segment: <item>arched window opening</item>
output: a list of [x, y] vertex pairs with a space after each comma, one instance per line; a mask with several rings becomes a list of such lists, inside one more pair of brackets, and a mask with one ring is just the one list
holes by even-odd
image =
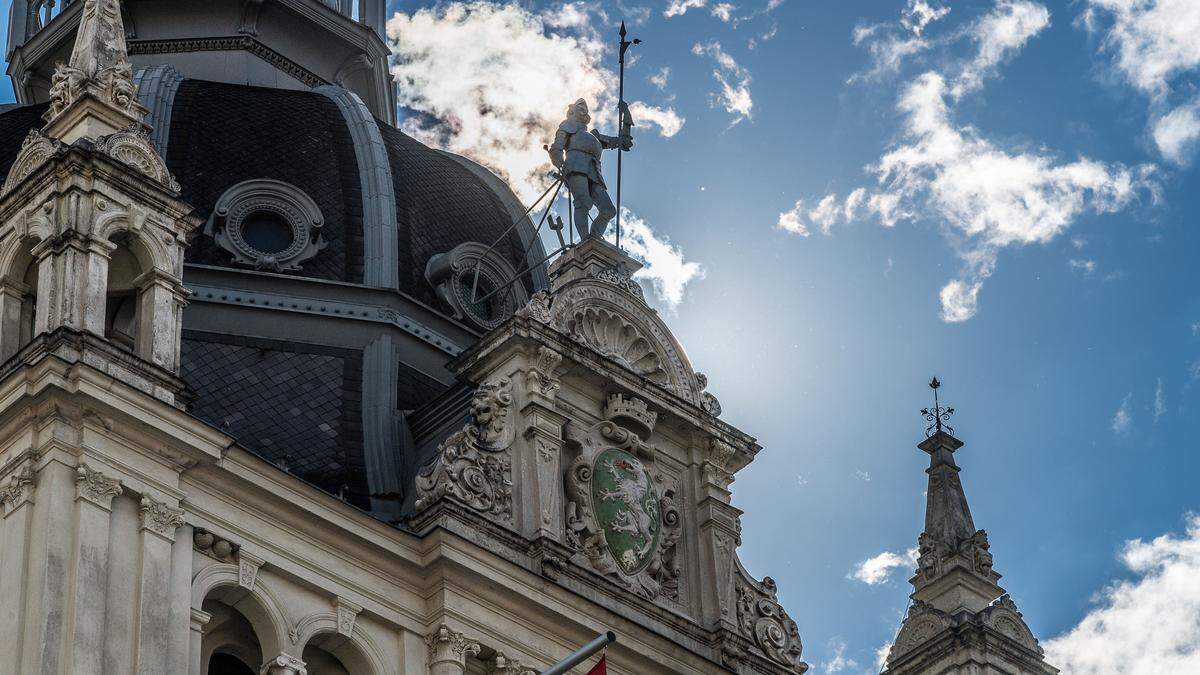
[[35, 335], [36, 315], [36, 303], [39, 273], [37, 264], [29, 254], [23, 281], [24, 288], [20, 306], [19, 333], [19, 343], [18, 348], [29, 343]]
[[254, 670], [234, 655], [220, 652], [216, 652], [209, 661], [208, 675], [256, 675]]
[[105, 338], [131, 351], [136, 350], [139, 290], [135, 284], [141, 275], [141, 265], [129, 247], [128, 241], [113, 241], [118, 245], [113, 251], [109, 260], [105, 316]]
[[211, 598], [205, 600], [202, 607], [211, 617], [205, 626], [201, 652], [202, 658], [202, 671], [208, 675], [254, 675], [264, 660], [259, 640], [249, 620], [232, 605], [218, 599]]
[[36, 305], [39, 271], [39, 267], [31, 252], [36, 242], [33, 238], [21, 243], [9, 267], [0, 277], [0, 343], [0, 362], [12, 357], [23, 347], [30, 342], [36, 333]]
[[[336, 640], [333, 640], [331, 635], [315, 636], [304, 649], [302, 659], [310, 673], [319, 673], [323, 675], [350, 675], [351, 671], [335, 654], [337, 650]], [[338, 636], [344, 641], [344, 637]]]

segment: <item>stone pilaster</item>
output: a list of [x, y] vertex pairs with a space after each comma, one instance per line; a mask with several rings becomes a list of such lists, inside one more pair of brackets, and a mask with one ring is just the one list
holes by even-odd
[[563, 468], [561, 463], [563, 443], [562, 430], [567, 418], [555, 410], [555, 398], [560, 387], [560, 366], [563, 356], [546, 346], [529, 347], [525, 375], [524, 404], [521, 410], [524, 448], [517, 459], [516, 473], [525, 481], [520, 486], [522, 500], [525, 504], [525, 520], [523, 529], [533, 539], [546, 538], [560, 543], [563, 538], [563, 492], [561, 478]]
[[707, 622], [733, 629], [736, 625], [735, 602], [736, 550], [740, 543], [740, 519], [742, 512], [730, 504], [729, 486], [733, 477], [726, 467], [735, 450], [730, 444], [718, 438], [709, 437], [702, 442], [703, 448], [696, 450], [703, 458], [696, 472], [699, 488], [697, 495], [698, 531], [700, 538], [698, 553], [702, 572], [696, 578], [703, 580], [699, 594], [701, 611]]
[[33, 539], [31, 530], [34, 506], [33, 498], [36, 478], [31, 460], [26, 460], [24, 464], [14, 469], [0, 487], [0, 507], [3, 513], [2, 538], [0, 542], [0, 598], [5, 599], [0, 604], [0, 640], [9, 656], [0, 660], [0, 675], [20, 675], [20, 659], [23, 649], [23, 627], [27, 613], [25, 592], [29, 567], [30, 547]]
[[111, 508], [113, 498], [121, 494], [122, 488], [119, 480], [106, 476], [84, 464], [76, 466], [76, 515], [78, 526], [76, 539], [75, 568], [70, 638], [72, 666], [71, 672], [83, 675], [103, 673], [103, 659], [106, 621], [106, 586], [108, 579], [108, 558]]
[[168, 646], [171, 641], [170, 621], [171, 617], [171, 606], [168, 600], [171, 596], [173, 545], [177, 529], [184, 525], [182, 511], [143, 494], [140, 505], [141, 562], [137, 630], [137, 674], [144, 675], [167, 672]]
[[427, 655], [427, 663], [429, 675], [464, 675], [466, 671], [466, 659], [470, 656], [475, 656], [479, 654], [481, 647], [479, 643], [467, 638], [461, 633], [453, 630], [443, 623], [426, 637]]
[[203, 663], [203, 637], [205, 627], [211, 619], [211, 614], [196, 608], [191, 608], [189, 624], [189, 654], [188, 658], [189, 666], [187, 671], [188, 675], [207, 675], [202, 671]]

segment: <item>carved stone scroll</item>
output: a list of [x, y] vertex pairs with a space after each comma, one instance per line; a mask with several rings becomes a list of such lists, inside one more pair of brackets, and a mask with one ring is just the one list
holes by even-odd
[[512, 383], [507, 377], [481, 386], [475, 393], [470, 406], [471, 422], [443, 442], [434, 461], [419, 473], [416, 479], [417, 498], [416, 507], [418, 511], [445, 497], [453, 498], [476, 510], [510, 521], [512, 517], [512, 477], [510, 448], [513, 438], [513, 423], [511, 419]]

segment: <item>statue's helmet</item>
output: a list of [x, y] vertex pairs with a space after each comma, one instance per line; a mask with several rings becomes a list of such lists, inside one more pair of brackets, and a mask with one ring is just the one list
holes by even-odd
[[568, 107], [568, 114], [574, 115], [575, 114], [588, 114], [589, 112], [587, 101], [583, 98], [579, 98]]

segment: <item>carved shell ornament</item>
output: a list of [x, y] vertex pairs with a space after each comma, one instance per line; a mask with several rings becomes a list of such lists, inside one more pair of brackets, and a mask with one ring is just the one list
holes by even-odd
[[45, 162], [62, 144], [58, 140], [50, 138], [42, 134], [40, 130], [34, 129], [29, 132], [23, 142], [22, 147], [13, 163], [3, 186], [3, 192], [7, 193], [20, 182]]
[[97, 149], [117, 160], [133, 168], [139, 172], [173, 191], [178, 192], [181, 188], [156, 150], [145, 127], [139, 124], [130, 126], [118, 132], [100, 138], [96, 144]]
[[660, 384], [669, 384], [669, 378], [659, 355], [650, 342], [634, 326], [619, 315], [603, 307], [581, 307], [567, 322], [567, 331], [572, 337], [641, 376]]

